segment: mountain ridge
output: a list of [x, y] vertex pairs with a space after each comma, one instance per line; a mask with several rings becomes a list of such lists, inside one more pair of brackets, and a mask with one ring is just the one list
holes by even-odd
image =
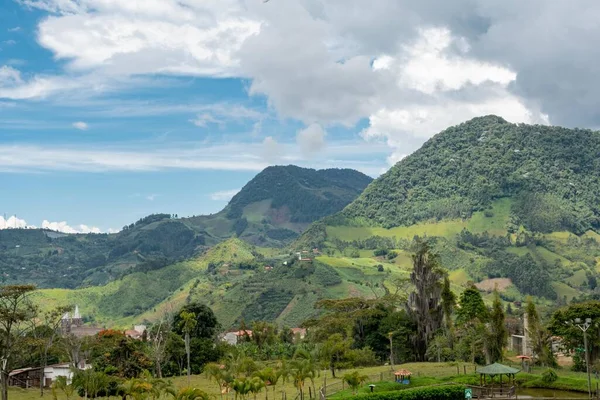
[[[345, 169], [316, 170], [292, 166], [272, 166], [259, 173], [251, 180], [243, 188], [221, 212], [210, 215], [176, 219], [173, 214], [153, 214], [124, 227], [122, 231], [115, 234], [81, 234], [71, 235], [54, 233], [44, 230], [0, 230], [0, 282], [32, 282], [44, 287], [73, 287], [104, 284], [131, 272], [158, 269], [201, 253], [207, 248], [231, 237], [239, 237], [253, 244], [278, 247], [286, 244], [296, 237], [314, 220], [340, 210], [357, 196], [372, 179], [357, 171]], [[293, 217], [302, 213], [306, 207], [312, 208], [317, 211], [294, 222]], [[238, 215], [228, 216], [234, 208]], [[273, 190], [278, 187], [286, 190]], [[324, 202], [332, 203], [325, 207]]]

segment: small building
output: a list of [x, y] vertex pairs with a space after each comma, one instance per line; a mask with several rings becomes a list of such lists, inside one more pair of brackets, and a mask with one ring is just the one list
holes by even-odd
[[221, 340], [231, 345], [236, 345], [240, 342], [240, 338], [241, 338], [245, 336], [252, 337], [252, 331], [250, 330], [241, 330], [237, 331], [227, 332], [225, 334], [221, 335]]
[[136, 340], [140, 340], [143, 338], [147, 328], [145, 325], [136, 325], [132, 328], [134, 329], [127, 330], [124, 332], [126, 336]]
[[291, 328], [292, 333], [294, 337], [294, 340], [303, 340], [306, 336], [306, 329], [304, 328]]
[[[67, 382], [71, 381], [73, 374], [70, 363], [60, 363], [47, 366], [45, 368], [39, 367], [32, 367], [13, 370], [9, 374], [8, 385], [14, 387], [27, 388], [40, 387], [40, 380], [43, 379], [43, 386], [49, 388], [58, 377], [63, 376], [67, 378]], [[83, 362], [77, 367], [82, 370], [91, 368], [92, 366]]]

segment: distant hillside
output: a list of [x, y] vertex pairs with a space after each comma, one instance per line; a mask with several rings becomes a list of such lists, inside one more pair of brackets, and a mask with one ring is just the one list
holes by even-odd
[[522, 224], [529, 229], [542, 232], [565, 230], [580, 234], [589, 229], [598, 229], [600, 223], [600, 133], [587, 130], [535, 125], [512, 124], [495, 115], [474, 119], [448, 129], [433, 137], [420, 149], [398, 163], [369, 186], [362, 195], [343, 211], [344, 223], [361, 224], [390, 228], [432, 219], [467, 218], [475, 211], [484, 211], [496, 199], [509, 197], [514, 199], [513, 216], [516, 225]]
[[290, 243], [313, 221], [339, 211], [357, 197], [372, 179], [358, 171], [343, 169], [314, 170], [292, 166], [276, 166], [267, 168], [250, 181], [231, 201], [224, 210], [214, 215], [178, 218], [170, 214], [151, 215], [127, 226], [117, 234], [68, 235], [44, 230], [0, 230], [0, 283], [32, 282], [42, 287], [73, 288], [90, 285], [101, 285], [133, 272], [146, 272], [159, 269], [202, 253], [207, 248], [231, 237], [238, 237], [255, 245], [277, 247]]
[[209, 305], [213, 309], [224, 328], [238, 326], [242, 320], [248, 323], [257, 320], [267, 320], [291, 327], [300, 325], [303, 321], [318, 314], [315, 304], [319, 299], [358, 296], [371, 297], [383, 295], [386, 291], [384, 282], [407, 274], [404, 268], [391, 271], [392, 264], [383, 263], [389, 271], [378, 270], [379, 261], [367, 259], [351, 260], [335, 259], [318, 255], [314, 261], [299, 261], [296, 256], [283, 251], [265, 252], [238, 239], [233, 238], [216, 245], [203, 254], [186, 261], [153, 271], [133, 273], [106, 285], [72, 290], [68, 289], [45, 289], [36, 293], [36, 300], [44, 308], [51, 308], [57, 305], [78, 304], [86, 321], [102, 325], [126, 327], [136, 322], [152, 322], [166, 312], [178, 309], [184, 304], [191, 301], [199, 301]]

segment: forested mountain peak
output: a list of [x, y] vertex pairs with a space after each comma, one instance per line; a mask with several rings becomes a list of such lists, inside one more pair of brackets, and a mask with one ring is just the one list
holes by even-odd
[[597, 157], [600, 151], [600, 135], [593, 131], [540, 125], [512, 124], [497, 116], [484, 116], [449, 128], [431, 138], [419, 150], [402, 160], [375, 181], [351, 204], [333, 221], [356, 224], [391, 227], [412, 224], [429, 219], [466, 218], [476, 211], [486, 210], [494, 199], [509, 197], [514, 199], [513, 213], [520, 223], [533, 230], [545, 232], [564, 230], [580, 233], [591, 228], [598, 228], [600, 219], [600, 161]]
[[289, 214], [289, 222], [311, 222], [340, 210], [354, 199], [373, 179], [357, 171], [349, 169], [330, 169], [318, 170], [289, 165], [287, 166], [272, 166], [265, 169], [244, 186], [240, 192], [233, 197], [226, 209], [228, 218], [238, 218], [242, 216], [244, 207], [260, 201], [271, 200], [270, 209], [280, 209], [284, 207]]

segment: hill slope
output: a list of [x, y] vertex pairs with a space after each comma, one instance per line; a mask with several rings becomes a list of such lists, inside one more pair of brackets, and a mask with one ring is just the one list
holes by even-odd
[[430, 219], [467, 218], [474, 212], [486, 209], [495, 198], [511, 197], [517, 202], [513, 213], [520, 223], [533, 230], [548, 232], [559, 230], [568, 230], [579, 234], [600, 226], [600, 160], [597, 156], [600, 152], [600, 133], [586, 130], [534, 125], [514, 125], [494, 115], [475, 119], [448, 129], [432, 138], [413, 154], [405, 158], [371, 184], [360, 197], [345, 209], [341, 215], [353, 223], [387, 227], [407, 225]]
[[312, 226], [297, 243], [302, 246], [319, 246], [346, 253], [358, 250], [395, 249], [406, 252], [414, 235], [429, 236], [457, 284], [471, 279], [487, 287], [493, 284], [484, 282], [490, 278], [508, 278], [511, 288], [503, 295], [508, 299], [521, 299], [528, 294], [563, 301], [578, 294], [592, 293], [595, 289], [598, 275], [600, 213], [600, 133], [587, 130], [509, 123], [495, 115], [474, 119], [441, 132], [369, 185], [361, 195], [341, 212]]
[[313, 221], [339, 211], [357, 197], [372, 179], [358, 171], [343, 169], [314, 170], [291, 166], [276, 166], [267, 168], [250, 181], [231, 201], [224, 210], [214, 215], [185, 218], [177, 218], [169, 214], [157, 214], [146, 217], [123, 228], [121, 232], [109, 235], [103, 234], [69, 235], [43, 230], [0, 230], [0, 283], [35, 283], [42, 287], [57, 287], [72, 288], [89, 285], [102, 285], [131, 272], [145, 272], [158, 269], [201, 253], [207, 248], [236, 235], [249, 242], [263, 246], [282, 246], [294, 239]]

